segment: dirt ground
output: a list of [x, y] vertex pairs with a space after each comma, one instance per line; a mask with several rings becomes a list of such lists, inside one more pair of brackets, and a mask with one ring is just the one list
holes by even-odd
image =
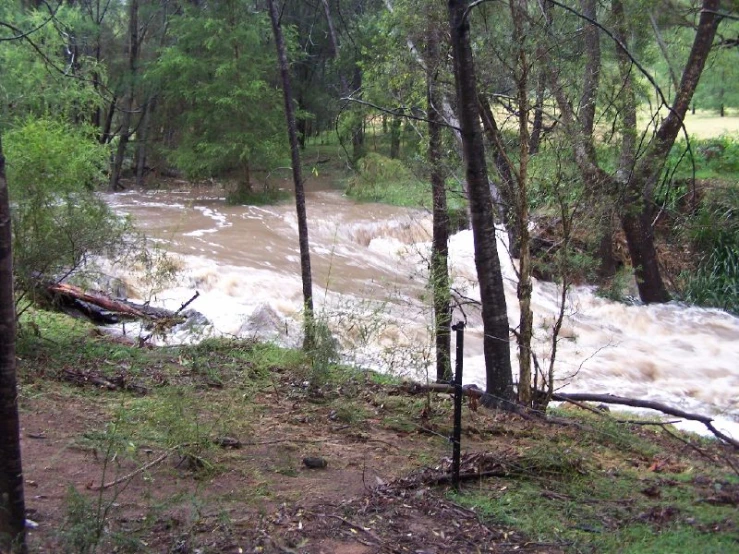
[[[56, 367], [50, 359], [30, 361], [23, 371], [20, 404], [30, 552], [46, 553], [289, 553], [316, 554], [529, 552], [554, 553], [573, 551], [571, 540], [549, 540], [550, 532], [531, 537], [505, 520], [459, 504], [448, 483], [452, 410], [449, 395], [409, 396], [403, 387], [355, 376], [335, 380], [313, 392], [292, 371], [274, 367], [267, 378], [243, 380], [250, 363], [233, 359], [227, 348], [194, 355], [135, 350], [117, 345], [98, 363], [95, 357]], [[724, 533], [739, 538], [737, 522], [717, 511], [706, 523], [680, 511], [672, 498], [677, 481], [664, 480], [665, 475], [693, 474], [689, 493], [702, 502], [726, 506], [739, 506], [739, 485], [699, 472], [698, 468], [736, 463], [736, 454], [720, 449], [706, 450], [638, 426], [624, 435], [608, 427], [605, 444], [589, 441], [581, 424], [564, 425], [466, 406], [463, 417], [463, 492], [487, 494], [497, 503], [520, 478], [534, 484], [532, 508], [549, 503], [552, 510], [571, 510], [582, 502], [598, 507], [591, 517], [606, 530], [646, 522], [655, 527], [679, 523], [698, 533]], [[605, 489], [623, 487], [619, 475], [638, 470], [637, 490], [591, 493], [589, 481]], [[137, 374], [142, 386], [128, 387], [117, 368], [140, 362], [145, 369]], [[576, 512], [567, 526], [585, 527]], [[641, 447], [629, 443], [632, 431]], [[102, 368], [113, 369], [102, 379]], [[128, 352], [130, 361], [119, 361]]]
[[[39, 526], [28, 533], [32, 552], [59, 552], [61, 535], [71, 533], [64, 526], [70, 515], [70, 487], [87, 500], [91, 512], [85, 524], [94, 527], [98, 518], [108, 534], [140, 534], [148, 552], [289, 552], [355, 554], [377, 552], [558, 552], [553, 546], [531, 543], [511, 530], [491, 528], [481, 523], [476, 514], [445, 499], [444, 488], [393, 486], [392, 481], [409, 473], [421, 461], [437, 461], [449, 454], [448, 442], [433, 433], [389, 431], [370, 419], [359, 426], [333, 422], [332, 410], [323, 406], [297, 407], [288, 400], [273, 403], [258, 432], [238, 448], [220, 448], [209, 454], [209, 463], [219, 466], [217, 471], [207, 471], [174, 450], [140, 448], [135, 459], [112, 459], [98, 449], [85, 446], [84, 437], [99, 431], [110, 418], [110, 393], [77, 396], [65, 388], [23, 401], [22, 434], [28, 517]], [[319, 456], [327, 461], [327, 468], [309, 469], [302, 462], [304, 456]], [[122, 538], [97, 551], [128, 551]], [[482, 442], [466, 437], [466, 452], [483, 446]], [[97, 486], [117, 480], [121, 482], [98, 493]], [[151, 467], [126, 480], [125, 477], [154, 461]], [[478, 423], [490, 416], [474, 415]], [[484, 447], [496, 446], [485, 440]]]

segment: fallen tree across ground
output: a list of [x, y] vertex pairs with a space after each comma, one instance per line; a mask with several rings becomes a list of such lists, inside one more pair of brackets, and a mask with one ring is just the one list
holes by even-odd
[[[572, 393], [555, 393], [551, 396], [554, 401], [578, 403], [587, 402], [595, 402], [605, 404], [621, 405], [638, 408], [654, 410], [670, 416], [678, 417], [687, 420], [700, 422], [717, 438], [739, 450], [739, 441], [716, 428], [711, 417], [689, 412], [658, 402], [631, 398], [608, 394]], [[422, 384], [416, 383], [408, 383], [400, 386], [401, 391], [411, 394], [419, 394], [431, 392], [452, 394], [455, 390], [452, 385], [441, 383]], [[473, 385], [463, 387], [463, 394], [469, 398], [478, 400], [487, 394], [482, 390]], [[516, 408], [512, 411], [520, 412]]]
[[64, 283], [51, 283], [39, 287], [40, 292], [45, 301], [56, 309], [73, 316], [82, 316], [97, 324], [114, 324], [123, 320], [141, 319], [153, 322], [166, 322], [169, 326], [184, 322], [187, 318], [180, 313], [200, 295], [198, 291], [177, 310], [173, 311], [120, 299], [115, 299], [100, 291], [90, 292], [76, 286]]

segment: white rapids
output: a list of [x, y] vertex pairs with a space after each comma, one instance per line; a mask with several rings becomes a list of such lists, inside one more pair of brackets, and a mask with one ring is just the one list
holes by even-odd
[[[117, 275], [125, 284], [130, 296], [175, 309], [199, 290], [200, 295], [191, 307], [205, 315], [210, 323], [196, 332], [182, 329], [165, 339], [170, 342], [190, 342], [206, 336], [260, 337], [288, 345], [299, 345], [302, 298], [295, 206], [229, 207], [214, 191], [129, 192], [106, 197], [115, 211], [131, 215], [140, 229], [156, 239], [163, 249], [178, 258], [181, 266], [177, 281], [157, 291], [136, 270]], [[432, 366], [430, 291], [427, 286], [431, 225], [429, 213], [375, 204], [356, 204], [334, 191], [309, 192], [307, 200], [316, 310], [340, 341], [345, 359], [365, 366], [424, 379]], [[569, 292], [556, 358], [557, 385], [567, 392], [610, 393], [664, 402], [683, 409], [716, 417], [719, 426], [739, 439], [739, 319], [722, 311], [690, 307], [675, 303], [648, 306], [620, 304], [597, 297], [591, 287], [575, 287]], [[552, 327], [559, 310], [560, 292], [555, 284], [535, 281], [533, 302], [535, 350], [540, 361], [548, 365]], [[450, 262], [455, 289], [470, 299], [480, 300], [475, 280], [471, 230], [455, 234], [450, 240]], [[480, 315], [470, 306], [455, 311], [455, 320], [467, 317], [464, 369], [465, 381], [484, 386], [485, 376]], [[515, 271], [505, 249], [504, 233], [500, 233], [499, 244], [511, 327], [518, 325]], [[512, 362], [517, 373], [516, 349], [512, 343]]]

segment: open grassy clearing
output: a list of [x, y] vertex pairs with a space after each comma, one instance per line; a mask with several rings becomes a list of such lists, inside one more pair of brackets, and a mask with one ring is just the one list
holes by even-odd
[[[463, 444], [467, 472], [493, 468], [495, 476], [467, 480], [458, 494], [437, 480], [450, 452], [451, 402], [445, 395], [408, 397], [387, 377], [337, 367], [321, 374], [323, 380], [311, 386], [312, 369], [301, 353], [250, 342], [207, 341], [196, 347], [141, 349], [116, 342], [64, 317], [36, 311], [33, 326], [26, 320], [19, 347], [23, 444], [29, 517], [40, 525], [29, 534], [33, 552], [299, 552], [303, 553], [444, 552], [730, 552], [739, 549], [739, 483], [737, 454], [697, 437], [678, 440], [659, 427], [627, 426], [582, 411], [560, 410], [570, 425], [555, 425], [503, 413], [465, 410]], [[321, 457], [328, 463], [325, 469], [307, 469], [304, 457]]]

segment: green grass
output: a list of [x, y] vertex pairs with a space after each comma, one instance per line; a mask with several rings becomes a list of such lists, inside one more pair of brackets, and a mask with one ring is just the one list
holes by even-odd
[[[598, 441], [605, 436], [602, 430], [590, 428], [580, 434], [590, 439], [565, 439], [559, 444], [544, 444], [524, 453], [516, 467], [511, 470], [510, 477], [465, 486], [460, 493], [449, 493], [454, 500], [476, 511], [484, 521], [520, 530], [533, 541], [558, 544], [573, 552], [622, 553], [658, 553], [735, 552], [739, 539], [734, 506], [712, 504], [705, 501], [706, 490], [699, 487], [695, 468], [687, 465], [678, 473], [659, 474], [644, 468], [644, 464], [628, 464], [633, 458], [616, 443], [600, 445]], [[736, 482], [736, 476], [718, 471], [701, 475], [715, 483]], [[636, 453], [644, 447], [640, 439], [628, 449]], [[725, 531], [720, 533], [712, 532], [717, 526]], [[654, 447], [648, 451], [657, 454], [658, 448]]]

